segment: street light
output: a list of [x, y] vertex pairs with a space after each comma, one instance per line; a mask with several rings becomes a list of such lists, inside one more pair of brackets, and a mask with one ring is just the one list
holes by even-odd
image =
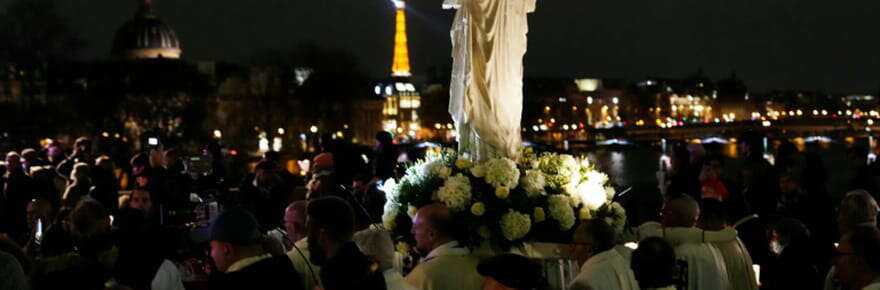
[[310, 128], [310, 132], [313, 133], [317, 133], [318, 131], [318, 127], [314, 125], [313, 124]]

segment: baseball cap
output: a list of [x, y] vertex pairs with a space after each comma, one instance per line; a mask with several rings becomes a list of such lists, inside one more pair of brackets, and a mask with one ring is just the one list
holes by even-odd
[[251, 245], [260, 243], [262, 236], [260, 232], [258, 223], [253, 215], [245, 209], [239, 208], [230, 208], [221, 212], [211, 223], [209, 227], [191, 232], [191, 238], [194, 242], [199, 243], [208, 242], [213, 240], [231, 243], [234, 245]]

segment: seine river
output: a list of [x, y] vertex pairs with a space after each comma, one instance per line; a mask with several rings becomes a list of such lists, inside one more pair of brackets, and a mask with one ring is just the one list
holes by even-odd
[[[612, 146], [598, 146], [590, 149], [576, 150], [577, 154], [585, 154], [601, 170], [609, 175], [610, 179], [622, 189], [632, 187], [631, 191], [626, 194], [628, 208], [635, 207], [628, 215], [633, 223], [642, 220], [641, 205], [647, 203], [660, 202], [661, 198], [658, 186], [657, 173], [660, 167], [661, 147], [659, 142], [654, 144], [639, 144]], [[846, 189], [846, 185], [853, 174], [846, 157], [846, 148], [855, 143], [867, 145], [868, 140], [832, 140], [828, 142], [805, 142], [801, 139], [793, 141], [799, 148], [803, 152], [808, 150], [818, 152], [822, 159], [829, 174], [828, 188], [832, 195], [842, 195]], [[742, 166], [743, 160], [741, 152], [735, 143], [722, 144], [718, 143], [705, 145], [707, 152], [721, 154], [726, 157], [725, 168], [726, 177], [732, 180], [739, 180], [738, 173]], [[774, 141], [769, 141], [769, 147], [773, 147]]]

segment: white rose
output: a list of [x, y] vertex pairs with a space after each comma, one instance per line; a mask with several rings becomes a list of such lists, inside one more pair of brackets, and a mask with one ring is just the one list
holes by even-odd
[[459, 157], [455, 162], [455, 166], [460, 169], [464, 169], [468, 168], [472, 166], [472, 163], [470, 159], [463, 157]]
[[449, 177], [450, 176], [452, 172], [451, 168], [443, 166], [438, 172], [438, 176], [445, 179]]
[[540, 161], [538, 160], [531, 160], [529, 166], [530, 164], [530, 168], [534, 169], [538, 169], [540, 166]]
[[478, 164], [471, 167], [471, 174], [475, 177], [480, 178], [485, 176], [485, 168], [482, 164]]

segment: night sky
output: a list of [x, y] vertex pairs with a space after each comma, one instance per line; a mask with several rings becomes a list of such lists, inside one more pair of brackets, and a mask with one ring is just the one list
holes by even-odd
[[[529, 50], [525, 59], [526, 76], [595, 77], [636, 79], [648, 76], [679, 78], [693, 74], [701, 65], [713, 80], [725, 77], [734, 69], [753, 91], [796, 88], [845, 93], [877, 93], [880, 88], [880, 0], [842, 0], [838, 1], [788, 0], [538, 0], [538, 10], [530, 16]], [[388, 0], [265, 0], [243, 1], [219, 0], [156, 0], [159, 18], [175, 29], [182, 43], [185, 58], [191, 60], [243, 60], [260, 49], [285, 47], [309, 41], [325, 46], [347, 49], [357, 57], [364, 71], [377, 78], [389, 75], [393, 27], [393, 7]], [[441, 10], [441, 0], [410, 0], [408, 14], [411, 57], [414, 73], [421, 74], [430, 66], [450, 63], [449, 29], [454, 11]], [[134, 14], [134, 0], [62, 0], [59, 4], [63, 14], [71, 18], [72, 24], [90, 44], [83, 53], [86, 58], [107, 58], [114, 30]]]

